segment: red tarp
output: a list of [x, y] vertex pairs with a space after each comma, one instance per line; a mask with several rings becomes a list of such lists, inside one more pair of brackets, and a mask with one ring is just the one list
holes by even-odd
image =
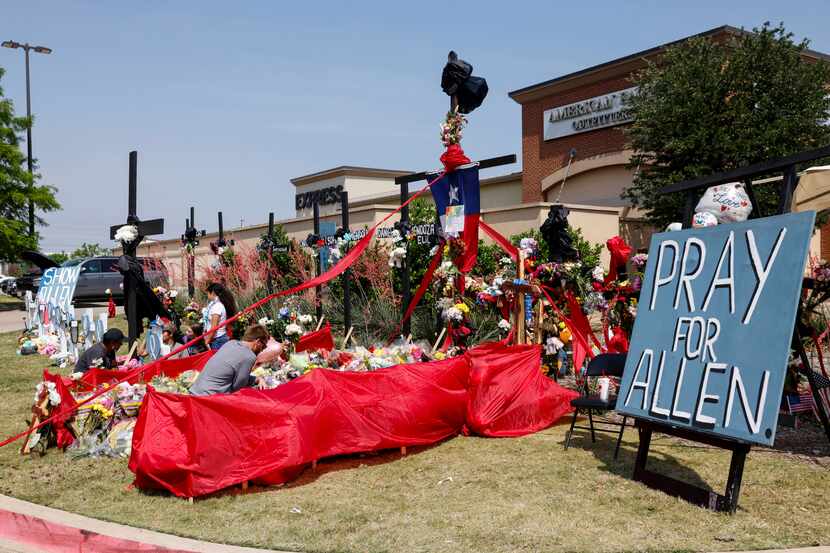
[[201, 397], [160, 393], [148, 388], [134, 433], [129, 469], [136, 473], [135, 484], [142, 488], [161, 488], [183, 497], [200, 496], [249, 480], [262, 484], [278, 484], [295, 478], [309, 462], [330, 456], [434, 443], [468, 429], [488, 436], [513, 436], [534, 432], [551, 424], [570, 409], [569, 401], [577, 394], [566, 391], [544, 377], [539, 370], [538, 347], [512, 347], [490, 343], [460, 357], [439, 361], [400, 365], [371, 372], [341, 372], [320, 368], [273, 390], [246, 389], [234, 394]]
[[469, 398], [467, 409], [467, 431], [483, 436], [498, 437], [513, 437], [532, 433], [551, 426], [562, 416], [572, 411], [570, 401], [579, 396], [576, 392], [562, 387], [541, 372], [541, 345], [520, 345], [507, 347], [497, 342], [470, 349], [466, 354], [470, 361]]
[[295, 351], [299, 353], [305, 351], [322, 349], [328, 351], [334, 350], [334, 340], [331, 331], [330, 324], [327, 322], [325, 326], [316, 331], [311, 332], [306, 334], [299, 339], [295, 347]]

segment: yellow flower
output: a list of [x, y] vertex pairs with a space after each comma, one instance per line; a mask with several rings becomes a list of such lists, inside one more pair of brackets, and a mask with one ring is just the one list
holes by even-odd
[[448, 255], [449, 253], [449, 246], [450, 245], [446, 244], [443, 249], [443, 255]]
[[438, 351], [432, 356], [437, 360], [441, 360], [445, 359], [446, 356], [445, 356], [444, 352]]
[[565, 329], [566, 326], [564, 322], [559, 322], [558, 326], [560, 330], [561, 329]]
[[464, 303], [456, 303], [454, 307], [460, 311], [465, 314], [469, 314], [469, 307]]

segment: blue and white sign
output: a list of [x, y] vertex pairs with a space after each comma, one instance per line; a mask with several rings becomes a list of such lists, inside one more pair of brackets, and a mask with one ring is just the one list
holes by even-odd
[[38, 290], [37, 299], [38, 303], [44, 303], [58, 307], [68, 312], [71, 308], [74, 292], [82, 266], [79, 264], [71, 267], [54, 267], [45, 270], [42, 276]]
[[698, 229], [656, 234], [652, 237], [636, 321], [615, 409], [620, 413], [738, 440], [768, 445], [773, 444], [798, 302], [815, 213], [804, 212]]

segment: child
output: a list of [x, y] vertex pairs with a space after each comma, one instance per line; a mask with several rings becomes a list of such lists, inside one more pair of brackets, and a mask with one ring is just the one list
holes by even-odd
[[[203, 334], [203, 325], [198, 323], [190, 326], [185, 335], [185, 343], [192, 341], [194, 338]], [[188, 347], [188, 355], [196, 355], [208, 350], [203, 340], [200, 340]]]

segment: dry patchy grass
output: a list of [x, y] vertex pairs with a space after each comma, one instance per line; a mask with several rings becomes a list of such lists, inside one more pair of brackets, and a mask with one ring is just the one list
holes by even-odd
[[[124, 490], [132, 479], [125, 460], [73, 460], [54, 450], [44, 457], [20, 458], [14, 445], [0, 449], [0, 492], [23, 499], [107, 520], [213, 541], [300, 551], [340, 551], [357, 552], [416, 551], [464, 552], [469, 551], [537, 551], [722, 550], [801, 546], [829, 542], [830, 449], [818, 431], [782, 432], [780, 441], [798, 452], [758, 448], [749, 453], [739, 512], [733, 517], [705, 511], [631, 481], [637, 433], [628, 430], [619, 461], [613, 461], [613, 439], [603, 435], [593, 448], [584, 433], [576, 437], [569, 452], [562, 449], [566, 426], [560, 425], [539, 433], [516, 439], [453, 438], [433, 447], [416, 449], [403, 459], [397, 452], [323, 460], [316, 472], [306, 471], [297, 481], [280, 488], [256, 488], [244, 495], [228, 492], [198, 500], [192, 505], [165, 494]], [[0, 436], [21, 430], [44, 359], [36, 356], [21, 358], [13, 354], [13, 335], [0, 335]], [[653, 468], [666, 474], [723, 489], [729, 460], [727, 452], [657, 435], [653, 441]]]

